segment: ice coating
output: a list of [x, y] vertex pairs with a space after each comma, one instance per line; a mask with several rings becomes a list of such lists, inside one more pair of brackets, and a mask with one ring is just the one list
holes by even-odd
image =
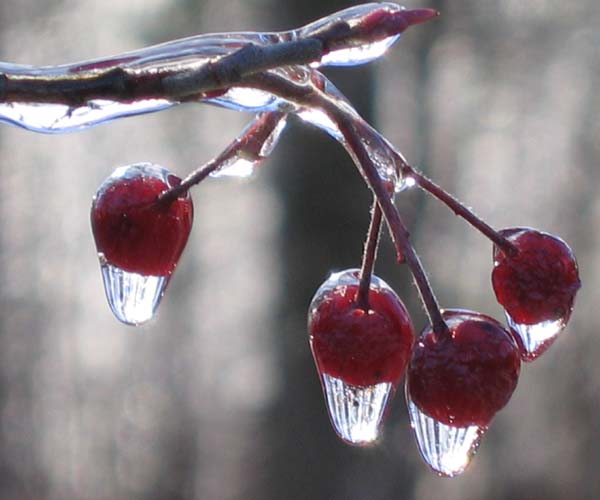
[[235, 154], [223, 161], [217, 169], [209, 174], [212, 178], [229, 177], [247, 178], [252, 176], [257, 168], [272, 152], [276, 146], [286, 126], [287, 120], [287, 115], [280, 113], [264, 113], [258, 115], [243, 131], [234, 142], [237, 147]]
[[462, 473], [466, 469], [477, 452], [481, 439], [487, 429], [476, 425], [461, 427], [446, 425], [430, 417], [420, 410], [411, 399], [408, 390], [405, 394], [411, 424], [420, 453], [427, 464], [440, 476], [453, 477]]
[[128, 272], [109, 264], [100, 255], [100, 265], [106, 297], [111, 310], [117, 319], [123, 323], [135, 326], [145, 323], [153, 318], [159, 305], [170, 280], [171, 276], [146, 276], [136, 273]]
[[[398, 167], [398, 161], [402, 159], [402, 155], [376, 130], [361, 117], [335, 85], [320, 72], [306, 68], [301, 68], [289, 74], [289, 78], [295, 82], [311, 87], [313, 92], [320, 93], [346, 113], [351, 119], [353, 128], [358, 135], [366, 152], [384, 184], [389, 187], [390, 194], [402, 190], [403, 180]], [[320, 108], [297, 107], [296, 113], [302, 120], [315, 126], [322, 130], [339, 142], [358, 165], [361, 165], [354, 150], [348, 142], [336, 122]]]
[[566, 323], [562, 318], [554, 321], [550, 320], [531, 325], [516, 323], [509, 314], [505, 312], [507, 323], [511, 330], [515, 335], [515, 339], [519, 347], [522, 361], [532, 361], [536, 359], [550, 347], [558, 337], [565, 327]]
[[[247, 32], [199, 35], [169, 42], [110, 57], [54, 66], [31, 66], [0, 62], [0, 121], [41, 133], [62, 133], [76, 131], [119, 118], [163, 110], [179, 103], [157, 92], [156, 96], [117, 101], [112, 98], [91, 98], [76, 104], [61, 102], [43, 102], [35, 96], [55, 94], [59, 101], [62, 97], [59, 85], [75, 85], [83, 80], [92, 83], [109, 79], [120, 73], [138, 79], [146, 79], [153, 85], [160, 79], [196, 71], [222, 57], [231, 54], [249, 44], [264, 46], [318, 37], [331, 27], [336, 28], [334, 37], [321, 60], [311, 61], [314, 67], [325, 65], [355, 65], [369, 62], [379, 57], [395, 42], [406, 27], [431, 18], [434, 12], [428, 9], [406, 10], [398, 5], [389, 3], [371, 3], [345, 9], [295, 30], [276, 32]], [[237, 110], [254, 112], [275, 110], [282, 104], [281, 100], [265, 92], [239, 87], [231, 87], [220, 95], [197, 95], [196, 99]], [[30, 97], [16, 98], [11, 95], [11, 85], [16, 82], [30, 89]], [[357, 35], [352, 30], [360, 25], [366, 34]], [[343, 27], [340, 36], [339, 25]]]
[[378, 439], [387, 404], [393, 395], [394, 389], [390, 383], [382, 383], [364, 387], [348, 384], [340, 379], [323, 374], [322, 382], [328, 413], [333, 427], [338, 436], [348, 444], [362, 446], [372, 444]]

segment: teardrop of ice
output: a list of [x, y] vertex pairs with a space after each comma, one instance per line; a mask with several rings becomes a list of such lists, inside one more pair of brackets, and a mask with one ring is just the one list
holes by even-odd
[[446, 425], [424, 414], [413, 402], [406, 390], [406, 399], [411, 423], [420, 453], [428, 465], [441, 476], [452, 477], [462, 473], [467, 467], [476, 453], [482, 437], [487, 429], [474, 425], [466, 427], [457, 427]]
[[286, 115], [279, 113], [264, 113], [256, 118], [238, 137], [237, 142], [244, 145], [240, 148], [234, 156], [223, 162], [219, 168], [209, 175], [214, 178], [225, 177], [229, 177], [248, 178], [252, 176], [260, 163], [272, 153], [278, 142], [285, 128], [287, 121]]
[[336, 432], [340, 438], [349, 444], [356, 445], [368, 445], [377, 440], [387, 404], [393, 392], [392, 383], [381, 383], [365, 387], [353, 386], [339, 379], [323, 373], [322, 381], [329, 417]]
[[[376, 59], [382, 55], [400, 38], [399, 33], [374, 42], [333, 50], [324, 56], [319, 62], [311, 65], [315, 67], [323, 65], [342, 66], [350, 66], [367, 63]], [[309, 37], [317, 35], [323, 30], [339, 22], [345, 22], [350, 28], [363, 22], [364, 18], [377, 10], [384, 10], [391, 14], [405, 8], [393, 3], [369, 3], [352, 7], [316, 21], [297, 30], [297, 37]]]
[[75, 108], [60, 104], [36, 103], [0, 103], [0, 121], [19, 126], [31, 131], [51, 134], [73, 132], [126, 116], [132, 116], [166, 109], [176, 104], [163, 99], [145, 99], [127, 103], [123, 103], [105, 100], [94, 100], [85, 105]]
[[550, 320], [531, 325], [516, 323], [513, 319], [506, 311], [505, 313], [508, 325], [516, 335], [515, 339], [519, 345], [521, 357], [523, 361], [533, 361], [547, 350], [552, 344], [566, 325], [566, 321], [562, 318], [555, 320]]
[[281, 100], [272, 94], [263, 91], [250, 88], [238, 87], [232, 87], [221, 96], [203, 100], [206, 102], [237, 111], [246, 111], [257, 112], [275, 110], [279, 105]]
[[102, 275], [106, 296], [111, 309], [117, 319], [126, 324], [133, 325], [138, 325], [152, 319], [167, 287], [170, 276], [148, 276], [126, 271], [107, 263], [103, 254], [99, 254]]
[[255, 171], [255, 168], [260, 161], [258, 160], [253, 161], [237, 155], [224, 163], [223, 163], [219, 169], [209, 174], [213, 178], [229, 177], [248, 178], [252, 176]]
[[394, 159], [391, 155], [391, 147], [388, 147], [387, 141], [376, 132], [370, 136], [364, 135], [362, 139], [363, 144], [371, 160], [377, 169], [380, 177], [383, 182], [393, 188], [394, 192], [397, 192], [399, 185], [402, 186], [399, 178]]
[[278, 114], [279, 117], [275, 126], [273, 127], [272, 131], [266, 138], [262, 144], [259, 151], [259, 155], [261, 158], [265, 158], [269, 156], [273, 151], [277, 145], [286, 127], [287, 123], [287, 116], [282, 114]]
[[368, 63], [384, 55], [389, 48], [400, 38], [400, 35], [394, 35], [379, 41], [354, 47], [333, 51], [324, 56], [318, 63], [312, 65], [316, 67], [330, 65], [333, 66], [353, 66]]

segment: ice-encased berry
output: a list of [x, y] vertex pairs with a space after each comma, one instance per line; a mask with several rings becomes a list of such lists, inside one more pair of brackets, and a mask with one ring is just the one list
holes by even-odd
[[416, 344], [407, 373], [407, 388], [410, 398], [420, 410], [433, 419], [447, 425], [462, 427], [472, 426], [487, 427], [497, 412], [506, 405], [516, 387], [520, 370], [520, 359], [518, 347], [511, 334], [492, 318], [475, 312], [459, 310], [447, 310], [442, 312], [449, 331], [437, 336], [430, 327], [426, 328]]

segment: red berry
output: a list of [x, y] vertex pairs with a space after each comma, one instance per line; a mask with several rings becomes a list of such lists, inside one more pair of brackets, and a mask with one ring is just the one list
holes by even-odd
[[91, 217], [92, 227], [98, 251], [109, 264], [126, 271], [143, 275], [166, 276], [173, 272], [186, 244], [191, 228], [193, 216], [193, 208], [191, 199], [188, 194], [169, 203], [156, 203], [158, 195], [169, 188], [180, 183], [180, 179], [161, 167], [147, 164], [118, 168], [114, 174], [105, 181], [98, 191], [92, 204]]
[[472, 426], [487, 427], [496, 413], [506, 405], [517, 384], [520, 367], [519, 350], [512, 336], [495, 319], [475, 312], [459, 310], [447, 310], [442, 313], [449, 330], [447, 334], [435, 335], [430, 326], [426, 328], [415, 347], [407, 375], [407, 390], [412, 401], [428, 416], [444, 424], [459, 427]]
[[565, 324], [570, 317], [576, 293], [580, 287], [577, 262], [571, 250], [564, 241], [552, 235], [528, 228], [510, 228], [500, 232], [518, 249], [515, 254], [509, 254], [496, 247], [494, 249], [494, 268], [492, 274], [493, 287], [498, 301], [504, 308], [515, 324], [532, 325], [548, 321], [562, 320]]
[[335, 280], [341, 277], [340, 284], [327, 286], [331, 279], [318, 291], [311, 305], [309, 316], [310, 344], [319, 373], [329, 375], [355, 386], [370, 386], [384, 382], [390, 382], [395, 388], [404, 374], [413, 344], [413, 327], [406, 308], [396, 294], [383, 281], [373, 276], [369, 296], [369, 310], [365, 311], [356, 305], [358, 289], [358, 270], [353, 270], [331, 277]]

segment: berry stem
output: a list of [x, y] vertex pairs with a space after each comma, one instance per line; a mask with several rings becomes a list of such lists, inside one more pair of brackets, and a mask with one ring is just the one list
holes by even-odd
[[279, 124], [285, 117], [285, 113], [278, 112], [260, 113], [249, 126], [216, 157], [197, 169], [186, 177], [180, 184], [160, 194], [158, 198], [158, 203], [170, 203], [185, 193], [193, 186], [203, 181], [206, 177], [237, 156], [240, 156], [252, 162], [258, 162], [264, 158], [262, 151], [265, 144]]
[[442, 188], [413, 167], [409, 165], [400, 156], [399, 164], [399, 168], [403, 176], [412, 178], [418, 186], [443, 203], [458, 216], [462, 218], [494, 243], [496, 246], [509, 255], [514, 255], [519, 252], [515, 245], [483, 220], [451, 194]]
[[371, 214], [371, 219], [368, 231], [367, 239], [365, 245], [360, 273], [360, 279], [356, 302], [356, 306], [366, 311], [370, 309], [369, 299], [369, 294], [371, 279], [374, 267], [381, 230], [382, 213], [376, 199], [374, 199]]

